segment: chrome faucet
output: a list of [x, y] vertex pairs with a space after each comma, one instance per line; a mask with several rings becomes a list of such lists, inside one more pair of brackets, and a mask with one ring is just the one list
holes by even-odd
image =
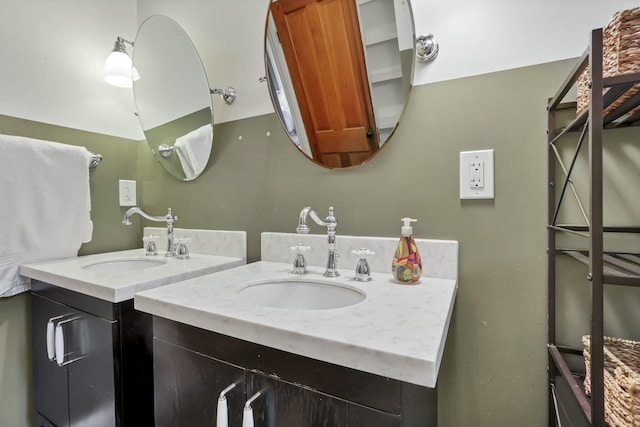
[[131, 225], [131, 216], [136, 213], [151, 221], [162, 222], [167, 222], [167, 250], [165, 256], [168, 257], [174, 257], [176, 254], [176, 245], [174, 244], [173, 229], [173, 222], [179, 218], [172, 214], [172, 209], [168, 208], [167, 216], [151, 216], [138, 207], [133, 207], [128, 209], [124, 216], [122, 223], [125, 225]]
[[329, 214], [324, 220], [320, 218], [314, 209], [310, 207], [304, 207], [300, 213], [299, 219], [299, 223], [296, 229], [297, 233], [305, 234], [309, 233], [309, 228], [307, 224], [307, 216], [309, 216], [313, 219], [315, 223], [321, 226], [327, 227], [328, 239], [328, 257], [326, 270], [323, 275], [326, 277], [336, 277], [341, 276], [337, 270], [337, 261], [338, 255], [336, 251], [336, 232], [337, 220], [334, 214], [334, 207], [329, 207]]

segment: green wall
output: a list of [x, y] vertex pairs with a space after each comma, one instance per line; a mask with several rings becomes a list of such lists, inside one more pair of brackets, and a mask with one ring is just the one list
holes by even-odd
[[31, 352], [30, 331], [30, 313], [29, 296], [26, 292], [10, 298], [0, 298], [0, 425], [21, 427], [26, 426], [31, 418], [31, 383], [30, 356]]
[[[120, 222], [125, 209], [117, 206], [117, 178], [138, 179], [139, 205], [152, 214], [162, 214], [170, 206], [179, 217], [178, 227], [247, 230], [249, 262], [260, 259], [260, 232], [265, 231], [294, 232], [300, 208], [310, 205], [325, 213], [329, 206], [335, 206], [339, 234], [397, 236], [404, 216], [419, 218], [413, 229], [419, 238], [454, 239], [460, 242], [459, 290], [439, 378], [439, 416], [441, 427], [547, 426], [546, 349], [546, 103], [575, 61], [569, 60], [415, 87], [397, 133], [377, 157], [358, 169], [335, 171], [318, 167], [304, 158], [286, 138], [274, 114], [216, 125], [213, 158], [202, 176], [191, 182], [178, 182], [160, 168], [145, 144], [0, 116], [0, 131], [8, 134], [12, 126], [25, 135], [84, 145], [106, 157], [92, 174], [94, 242], [82, 248], [82, 254], [140, 246], [140, 222], [127, 229]], [[15, 345], [0, 347], [0, 414], [11, 421], [24, 419], [29, 378], [28, 357], [28, 298], [21, 296], [0, 300], [0, 340], [9, 335]], [[460, 151], [495, 148], [495, 200], [460, 201], [458, 193], [458, 157]], [[585, 328], [580, 302], [563, 319], [581, 333]]]

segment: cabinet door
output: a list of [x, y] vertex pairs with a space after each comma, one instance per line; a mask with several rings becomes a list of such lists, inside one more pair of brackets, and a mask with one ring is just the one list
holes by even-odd
[[390, 414], [327, 395], [299, 385], [289, 383], [264, 375], [247, 373], [247, 398], [260, 390], [264, 394], [253, 403], [255, 427], [360, 427], [364, 426], [387, 427], [401, 427], [401, 416]]
[[236, 387], [227, 393], [228, 423], [229, 427], [240, 427], [242, 423], [242, 410], [245, 399], [244, 388], [244, 370], [205, 355], [154, 338], [153, 345], [155, 401], [155, 426], [160, 427], [193, 427], [216, 426], [218, 397], [221, 391], [231, 384], [237, 383]]
[[66, 342], [68, 342], [68, 358], [62, 363], [68, 363], [69, 377], [69, 401], [70, 423], [72, 427], [79, 426], [114, 426], [122, 424], [117, 419], [120, 412], [116, 407], [116, 378], [120, 378], [119, 367], [115, 360], [119, 345], [117, 330], [117, 322], [103, 319], [83, 312], [81, 317], [69, 323], [64, 333]]
[[[51, 339], [47, 349], [47, 325], [50, 319], [67, 315], [73, 315], [75, 311], [63, 305], [41, 297], [33, 293], [31, 298], [32, 306], [32, 357], [33, 379], [33, 399], [34, 409], [53, 424], [60, 427], [69, 426], [69, 411], [68, 396], [69, 392], [68, 375], [68, 366], [59, 367], [55, 359]], [[53, 356], [53, 360], [49, 360], [49, 354]]]
[[113, 350], [116, 322], [106, 320], [42, 297], [32, 293], [32, 321], [33, 385], [34, 407], [43, 417], [58, 427], [89, 425], [116, 426], [115, 405], [115, 386]]

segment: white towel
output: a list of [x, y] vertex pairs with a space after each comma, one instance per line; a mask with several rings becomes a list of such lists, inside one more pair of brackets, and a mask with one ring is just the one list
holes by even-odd
[[19, 275], [19, 265], [23, 263], [76, 256], [81, 244], [91, 240], [92, 228], [90, 212], [89, 166], [92, 154], [85, 148], [29, 138], [0, 134], [0, 221], [2, 232], [0, 243], [0, 297], [11, 296], [29, 289], [30, 282]]
[[213, 130], [211, 124], [207, 124], [186, 134], [176, 139], [174, 147], [185, 173], [187, 179], [194, 179], [200, 174], [205, 167], [209, 158], [213, 139]]

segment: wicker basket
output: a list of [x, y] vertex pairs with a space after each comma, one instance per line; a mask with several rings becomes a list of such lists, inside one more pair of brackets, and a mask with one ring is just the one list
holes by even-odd
[[[605, 418], [611, 427], [640, 427], [640, 342], [625, 340], [617, 338], [604, 337], [604, 370]], [[590, 350], [590, 337], [586, 334], [582, 340], [584, 347], [584, 356], [586, 368], [586, 377], [584, 383], [586, 394], [591, 395], [590, 369], [591, 365]]]
[[[623, 74], [640, 72], [640, 7], [621, 11], [615, 14], [612, 20], [603, 30], [603, 77], [610, 77]], [[577, 115], [589, 107], [589, 71], [587, 67], [577, 80]], [[605, 115], [613, 110], [640, 91], [640, 84], [636, 84], [618, 99], [605, 109]], [[636, 107], [633, 112], [639, 111], [640, 107]]]

